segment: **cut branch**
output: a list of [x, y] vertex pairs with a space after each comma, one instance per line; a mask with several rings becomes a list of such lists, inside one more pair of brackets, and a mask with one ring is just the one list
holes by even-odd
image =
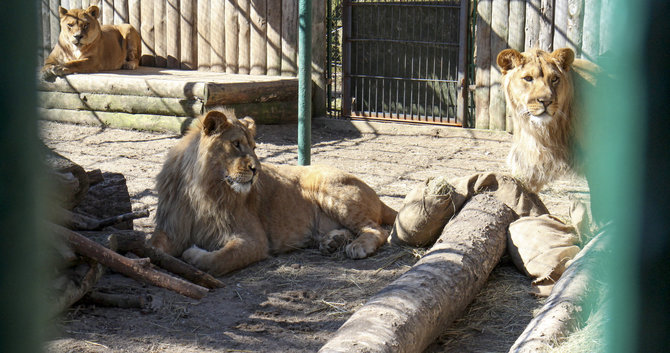
[[178, 293], [192, 298], [199, 299], [203, 297], [208, 291], [208, 289], [171, 276], [151, 268], [147, 262], [129, 259], [111, 250], [106, 248], [83, 236], [64, 227], [52, 224], [51, 227], [55, 233], [63, 237], [74, 249], [78, 253], [93, 259], [115, 271], [137, 280], [174, 291]]
[[100, 220], [81, 214], [62, 209], [60, 211], [60, 223], [71, 229], [75, 230], [96, 231], [104, 228], [135, 219], [144, 218], [149, 216], [149, 211], [147, 210], [132, 212]]
[[485, 283], [490, 273], [499, 261], [505, 249], [507, 228], [517, 216], [510, 208], [490, 195], [481, 194], [473, 197], [452, 221], [447, 224], [438, 240], [428, 253], [408, 271], [372, 298], [349, 318], [319, 352], [421, 352], [445, 329], [447, 325], [459, 316]]
[[210, 288], [216, 288], [223, 287], [224, 284], [209, 274], [198, 269], [158, 249], [147, 244], [144, 236], [140, 234], [124, 234], [116, 233], [109, 237], [110, 246], [115, 247], [120, 252], [132, 252], [141, 257], [150, 258], [151, 262], [198, 285]]

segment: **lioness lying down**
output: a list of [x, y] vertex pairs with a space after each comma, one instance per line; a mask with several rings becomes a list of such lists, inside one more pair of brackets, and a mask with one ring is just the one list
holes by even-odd
[[42, 77], [46, 80], [52, 81], [57, 76], [62, 76], [73, 73], [90, 73], [108, 70], [125, 69], [136, 69], [139, 65], [139, 61], [141, 53], [141, 43], [140, 36], [135, 28], [129, 24], [100, 26], [98, 19], [100, 12], [98, 6], [91, 6], [87, 9], [74, 9], [68, 10], [59, 6], [60, 25], [61, 29], [57, 44], [45, 61], [42, 71]]
[[367, 257], [386, 241], [388, 234], [380, 225], [393, 223], [397, 212], [382, 202], [374, 191], [360, 179], [333, 168], [321, 166], [289, 166], [260, 163], [255, 153], [255, 124], [251, 118], [237, 119], [229, 114], [211, 110], [169, 153], [162, 169], [157, 178], [158, 203], [156, 217], [156, 229], [150, 241], [155, 246], [175, 256], [181, 255], [188, 262], [215, 275], [222, 275], [263, 259], [271, 253], [280, 253], [315, 244], [323, 251], [332, 252], [357, 236], [345, 249], [348, 256], [355, 259]]

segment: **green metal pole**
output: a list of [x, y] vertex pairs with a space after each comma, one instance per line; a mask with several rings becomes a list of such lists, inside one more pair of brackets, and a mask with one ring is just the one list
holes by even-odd
[[2, 123], [0, 131], [0, 150], [4, 152], [0, 158], [0, 224], [3, 245], [0, 249], [0, 346], [0, 352], [32, 353], [42, 351], [47, 308], [44, 290], [47, 281], [46, 242], [43, 225], [39, 220], [44, 219], [45, 199], [44, 171], [40, 168], [42, 159], [38, 147], [38, 129], [36, 104], [35, 69], [37, 65], [37, 32], [35, 26], [24, 26], [20, 34], [15, 32], [15, 23], [36, 24], [39, 11], [35, 6], [41, 4], [36, 1], [1, 1], [0, 6], [0, 33], [15, 33], [5, 37], [0, 45], [3, 53], [11, 53], [0, 58], [0, 108]]
[[299, 165], [309, 165], [311, 161], [311, 95], [312, 88], [311, 75], [311, 40], [312, 36], [311, 29], [311, 13], [312, 9], [311, 0], [299, 0], [299, 42], [298, 65], [298, 76], [299, 80], [298, 93], [298, 161]]
[[[638, 305], [638, 294], [635, 286], [639, 265], [640, 233], [642, 201], [641, 196], [644, 184], [641, 172], [644, 166], [643, 144], [645, 139], [644, 131], [647, 121], [645, 114], [642, 63], [642, 54], [644, 11], [648, 1], [632, 2], [625, 0], [616, 0], [610, 4], [613, 9], [610, 23], [614, 24], [612, 38], [618, 38], [611, 50], [611, 59], [600, 63], [605, 73], [598, 84], [598, 88], [584, 97], [588, 107], [587, 131], [590, 143], [587, 147], [587, 171], [591, 190], [592, 211], [599, 220], [612, 220], [613, 224], [608, 235], [613, 245], [610, 253], [606, 254], [609, 272], [606, 279], [609, 285], [609, 307], [606, 325], [606, 343], [605, 352], [621, 353], [636, 352], [637, 329], [640, 323], [637, 319]], [[616, 81], [607, 80], [607, 75], [615, 76]]]

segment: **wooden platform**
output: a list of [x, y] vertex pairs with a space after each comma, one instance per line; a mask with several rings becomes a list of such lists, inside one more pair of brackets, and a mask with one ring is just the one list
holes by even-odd
[[297, 121], [297, 100], [298, 80], [294, 77], [240, 75], [212, 72], [177, 70], [141, 66], [138, 70], [122, 70], [90, 74], [75, 74], [57, 79], [52, 83], [39, 80], [38, 85], [39, 111], [44, 119], [57, 121], [147, 130], [183, 132], [195, 117], [213, 108], [222, 107], [233, 109], [238, 117], [251, 116], [260, 124], [288, 123]]

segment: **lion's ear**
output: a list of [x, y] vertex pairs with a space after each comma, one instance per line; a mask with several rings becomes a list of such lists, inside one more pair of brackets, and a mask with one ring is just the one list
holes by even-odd
[[563, 70], [568, 71], [570, 70], [571, 66], [574, 61], [575, 55], [573, 50], [569, 48], [562, 48], [554, 51], [551, 55], [553, 59]]
[[253, 137], [257, 136], [256, 135], [257, 129], [256, 131], [256, 126], [255, 121], [250, 117], [248, 116], [240, 120], [240, 121], [250, 132]]
[[498, 54], [497, 59], [497, 65], [502, 69], [502, 74], [506, 74], [506, 72], [513, 69], [517, 66], [521, 65], [523, 62], [523, 57], [521, 53], [516, 50], [512, 49], [505, 49]]
[[224, 131], [232, 125], [228, 119], [223, 113], [219, 111], [215, 110], [208, 112], [203, 120], [203, 131], [206, 135], [210, 135], [216, 132]]
[[100, 13], [100, 11], [98, 7], [93, 5], [94, 6], [90, 6], [85, 12], [89, 14], [92, 17], [96, 19], [99, 17]]
[[59, 6], [58, 11], [59, 11], [59, 15], [60, 17], [64, 17], [68, 12], [68, 10], [63, 7]]

